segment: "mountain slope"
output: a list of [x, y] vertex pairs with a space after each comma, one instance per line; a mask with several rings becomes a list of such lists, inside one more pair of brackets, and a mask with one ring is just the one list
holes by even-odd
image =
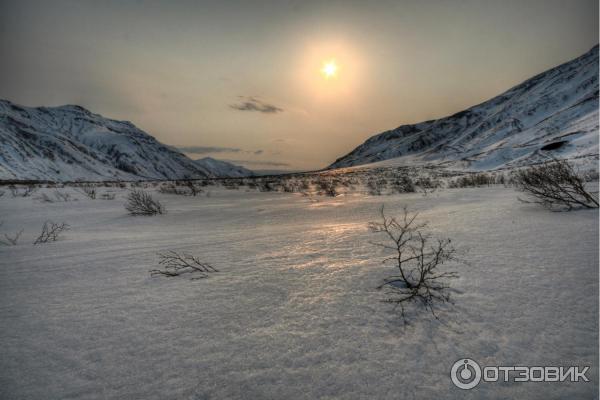
[[181, 153], [168, 146], [161, 143], [129, 122], [112, 120], [93, 113], [79, 106], [43, 107], [36, 108], [19, 106], [6, 100], [0, 100], [0, 179], [38, 179], [62, 181], [73, 180], [119, 180], [199, 178], [217, 176], [224, 170], [213, 171], [209, 165], [198, 164]]
[[246, 177], [254, 175], [253, 171], [241, 166], [236, 165], [229, 162], [224, 161], [215, 159], [210, 157], [206, 157], [194, 161], [195, 164], [205, 169], [211, 171], [212, 175], [223, 177]]
[[399, 163], [435, 163], [476, 170], [481, 170], [522, 165], [538, 161], [547, 155], [571, 158], [598, 155], [598, 45], [578, 58], [542, 73], [490, 100], [448, 117], [400, 127], [371, 137], [351, 152], [335, 161], [329, 168], [347, 167], [393, 159]]

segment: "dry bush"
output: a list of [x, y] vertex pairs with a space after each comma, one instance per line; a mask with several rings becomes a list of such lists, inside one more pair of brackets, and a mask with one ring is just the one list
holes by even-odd
[[57, 190], [55, 190], [54, 195], [57, 201], [67, 202], [73, 200], [71, 197], [71, 196], [69, 193], [65, 192], [64, 193]]
[[582, 179], [586, 182], [596, 182], [600, 179], [599, 171], [593, 170], [586, 170], [588, 171], [584, 171], [581, 175]]
[[308, 192], [310, 189], [310, 184], [308, 180], [305, 178], [303, 178], [299, 180], [298, 187], [298, 191], [301, 192]]
[[97, 193], [96, 187], [90, 184], [86, 184], [81, 186], [81, 192], [91, 199], [93, 200], [96, 199]]
[[56, 241], [61, 233], [69, 229], [69, 225], [64, 222], [60, 224], [53, 222], [49, 220], [44, 223], [42, 228], [42, 232], [34, 242], [33, 245], [38, 244]]
[[432, 191], [440, 187], [441, 187], [442, 183], [438, 180], [432, 178], [428, 176], [422, 176], [417, 178], [415, 184], [424, 190], [430, 190]]
[[472, 173], [474, 174], [469, 174], [459, 177], [454, 180], [451, 180], [448, 184], [448, 188], [458, 188], [473, 187], [488, 186], [496, 183], [496, 178], [494, 175], [485, 173]]
[[165, 253], [159, 253], [158, 256], [160, 257], [159, 264], [163, 266], [163, 269], [154, 269], [149, 271], [152, 276], [162, 276], [173, 277], [188, 273], [193, 273], [196, 275], [191, 279], [200, 279], [208, 277], [208, 273], [217, 272], [219, 271], [209, 264], [201, 262], [197, 257], [189, 254], [180, 254], [174, 251], [169, 251]]
[[415, 185], [413, 181], [408, 175], [402, 175], [392, 181], [391, 185], [392, 193], [412, 193], [416, 191]]
[[258, 188], [260, 192], [267, 192], [276, 191], [276, 186], [274, 182], [269, 181], [265, 180], [260, 180], [262, 181], [258, 182]]
[[240, 181], [239, 181], [235, 179], [225, 179], [221, 181], [223, 188], [230, 190], [239, 190], [239, 189], [241, 185]]
[[187, 187], [190, 195], [195, 197], [196, 196], [201, 193], [202, 193], [202, 189], [200, 187], [196, 186], [194, 182], [190, 181], [187, 181], [186, 184]]
[[528, 195], [531, 200], [520, 199], [521, 201], [535, 203], [539, 204], [549, 209], [564, 208], [571, 210], [576, 207], [591, 208], [598, 208], [598, 193], [593, 193], [586, 190], [584, 179], [573, 168], [566, 160], [552, 159], [554, 160], [538, 165], [529, 167], [515, 172], [512, 181], [517, 189]]
[[437, 318], [434, 309], [435, 303], [445, 303], [450, 301], [450, 295], [447, 280], [459, 277], [455, 271], [439, 271], [442, 265], [450, 261], [457, 261], [455, 256], [456, 252], [449, 239], [435, 239], [429, 234], [424, 231], [428, 223], [416, 223], [417, 213], [411, 213], [404, 207], [402, 216], [398, 219], [386, 216], [382, 207], [380, 211], [380, 222], [370, 222], [369, 226], [372, 232], [384, 234], [387, 239], [385, 243], [373, 243], [390, 252], [390, 256], [382, 261], [386, 263], [392, 261], [399, 274], [385, 279], [378, 289], [385, 287], [389, 289], [391, 297], [384, 301], [398, 305], [406, 323], [405, 306], [410, 303], [420, 303]]
[[164, 206], [159, 201], [154, 199], [150, 194], [140, 189], [134, 189], [127, 195], [127, 202], [125, 205], [126, 210], [132, 215], [136, 216], [141, 215], [147, 216], [166, 213]]
[[339, 194], [337, 188], [338, 184], [338, 180], [326, 176], [318, 175], [314, 181], [314, 184], [318, 195], [323, 195], [331, 197], [335, 197]]
[[10, 188], [9, 189], [13, 198], [18, 197], [28, 197], [32, 195], [38, 189], [33, 185], [28, 185], [22, 188], [17, 188], [16, 186], [12, 185], [8, 187]]
[[170, 194], [188, 196], [196, 196], [202, 192], [201, 188], [195, 185], [195, 183], [191, 181], [176, 181], [178, 182], [164, 184], [159, 187], [159, 192], [165, 194]]
[[114, 200], [116, 198], [116, 194], [114, 193], [102, 193], [99, 198], [103, 200]]
[[289, 193], [293, 193], [298, 191], [296, 183], [292, 181], [288, 180], [282, 183], [282, 188], [283, 192]]
[[44, 203], [52, 203], [55, 201], [49, 197], [46, 193], [42, 193], [40, 197], [39, 198], [40, 201]]
[[168, 183], [160, 186], [158, 190], [160, 193], [165, 194], [185, 195], [188, 194], [178, 188], [175, 183]]
[[54, 193], [53, 192], [54, 198], [50, 197], [47, 193], [42, 193], [39, 198], [40, 201], [44, 203], [53, 203], [57, 201], [60, 202], [67, 202], [73, 200], [70, 195], [69, 193], [64, 193], [60, 192], [57, 190], [56, 189]]
[[16, 233], [12, 236], [7, 235], [9, 234], [4, 234], [5, 240], [0, 240], [0, 244], [7, 246], [14, 246], [18, 244], [18, 241], [20, 237], [24, 231], [24, 229], [21, 229], [20, 231]]

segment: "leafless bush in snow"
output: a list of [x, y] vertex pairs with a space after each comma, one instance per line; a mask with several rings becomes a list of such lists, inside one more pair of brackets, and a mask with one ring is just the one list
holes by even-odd
[[0, 240], [0, 244], [7, 246], [13, 245], [13, 246], [18, 244], [18, 241], [20, 237], [24, 231], [22, 228], [20, 231], [16, 233], [12, 236], [7, 235], [9, 234], [4, 234], [5, 240]]
[[38, 244], [50, 242], [57, 240], [59, 235], [64, 231], [70, 229], [69, 225], [64, 222], [60, 224], [53, 222], [49, 220], [44, 223], [42, 228], [42, 232], [34, 242], [33, 245]]
[[185, 181], [180, 184], [180, 182], [168, 183], [161, 185], [158, 189], [160, 193], [167, 194], [171, 194], [187, 196], [196, 196], [203, 191], [195, 183], [191, 181]]
[[389, 251], [391, 255], [382, 261], [386, 263], [392, 261], [399, 274], [385, 279], [378, 289], [386, 287], [390, 290], [391, 297], [384, 301], [398, 305], [406, 323], [405, 306], [410, 303], [421, 303], [437, 319], [434, 307], [436, 303], [443, 303], [451, 301], [447, 280], [459, 277], [455, 271], [439, 271], [440, 267], [445, 263], [451, 261], [456, 261], [455, 250], [450, 239], [436, 239], [424, 231], [428, 223], [416, 223], [417, 213], [410, 213], [405, 207], [401, 218], [387, 217], [382, 206], [380, 212], [380, 222], [370, 222], [369, 226], [372, 232], [384, 234], [387, 239], [385, 243], [373, 243]]
[[186, 184], [187, 187], [191, 196], [196, 196], [202, 192], [202, 189], [195, 184], [195, 183], [191, 181], [187, 181]]
[[416, 191], [415, 184], [409, 176], [405, 175], [402, 175], [392, 181], [391, 184], [392, 193], [412, 193]]
[[600, 176], [598, 171], [594, 170], [590, 170], [586, 171], [582, 174], [581, 175], [585, 182], [596, 182], [599, 180]]
[[91, 199], [93, 200], [96, 199], [97, 193], [96, 187], [90, 184], [86, 184], [81, 186], [81, 192]]
[[593, 208], [599, 208], [598, 197], [598, 193], [593, 193], [586, 190], [584, 179], [573, 168], [566, 160], [552, 159], [554, 160], [538, 165], [529, 167], [515, 172], [513, 178], [513, 182], [517, 189], [527, 194], [533, 200], [527, 200], [519, 199], [522, 201], [536, 203], [550, 209], [557, 208], [564, 208], [571, 210], [576, 207]]
[[70, 195], [69, 193], [64, 193], [57, 190], [55, 190], [53, 194], [54, 198], [50, 197], [47, 193], [42, 193], [38, 199], [42, 202], [45, 203], [53, 203], [57, 201], [60, 202], [67, 202], [73, 200]]
[[448, 182], [448, 188], [460, 188], [473, 187], [488, 186], [496, 183], [496, 179], [495, 175], [486, 173], [471, 173], [457, 178]]
[[169, 194], [184, 195], [185, 193], [179, 189], [178, 188], [175, 183], [167, 183], [162, 185], [161, 185], [158, 190], [161, 193], [165, 194]]
[[57, 201], [67, 202], [73, 200], [70, 194], [66, 192], [60, 192], [59, 190], [55, 190], [54, 195]]
[[10, 189], [13, 198], [16, 197], [28, 197], [32, 195], [37, 189], [34, 185], [28, 185], [23, 188], [17, 188], [16, 186], [12, 185], [10, 186], [9, 187], [9, 191]]
[[209, 273], [218, 272], [218, 270], [206, 263], [201, 262], [197, 257], [189, 254], [180, 254], [174, 251], [169, 251], [165, 253], [159, 253], [159, 264], [163, 266], [163, 269], [154, 269], [149, 271], [151, 276], [162, 276], [173, 277], [188, 273], [193, 273], [196, 275], [191, 279], [198, 279], [207, 278]]
[[46, 193], [42, 193], [39, 198], [39, 200], [43, 203], [52, 203], [55, 201], [49, 197]]
[[378, 177], [372, 176], [367, 179], [366, 183], [366, 187], [369, 195], [373, 196], [377, 196], [382, 195], [382, 191], [387, 185], [387, 181], [385, 177]]
[[163, 205], [157, 200], [153, 199], [151, 195], [143, 190], [139, 189], [134, 189], [127, 195], [127, 202], [125, 205], [126, 210], [132, 215], [144, 215], [146, 216], [165, 213], [166, 211]]

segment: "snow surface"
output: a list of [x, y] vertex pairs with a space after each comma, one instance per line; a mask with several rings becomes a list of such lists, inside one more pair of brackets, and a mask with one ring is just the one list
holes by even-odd
[[[586, 157], [598, 160], [599, 143], [598, 106], [598, 45], [580, 57], [542, 73], [485, 102], [447, 117], [411, 125], [404, 125], [371, 137], [348, 154], [335, 161], [329, 168], [349, 167], [389, 160], [398, 165], [434, 164], [478, 171], [521, 166], [539, 162], [550, 157], [555, 157], [572, 159]], [[547, 146], [559, 146], [549, 150]]]
[[[0, 200], [0, 234], [26, 229], [18, 246], [0, 247], [0, 399], [348, 399], [519, 398], [523, 399], [598, 398], [598, 210], [551, 212], [531, 204], [520, 203], [513, 189], [491, 187], [372, 197], [352, 195], [310, 201], [301, 195], [212, 189], [210, 198], [155, 194], [166, 204], [168, 214], [152, 217], [128, 217], [123, 207], [126, 190], [117, 191], [117, 200], [91, 200], [77, 194], [78, 201], [42, 204], [36, 197], [12, 198], [6, 193]], [[369, 243], [379, 239], [367, 230], [367, 222], [375, 219], [382, 202], [389, 213], [398, 213], [403, 204], [419, 211], [436, 235], [450, 237], [471, 264], [455, 266], [461, 277], [453, 282], [455, 306], [438, 310], [439, 322], [426, 313], [414, 316], [406, 327], [393, 307], [380, 301], [387, 296], [374, 288], [394, 270], [381, 264], [382, 250]], [[448, 376], [452, 363], [467, 356], [485, 365], [590, 365], [589, 383], [482, 383], [470, 392], [454, 388]], [[167, 250], [187, 251], [221, 270], [207, 279], [192, 281], [188, 277], [150, 278], [148, 270], [157, 267], [157, 252]], [[58, 242], [35, 246], [31, 245], [46, 218], [72, 225]]]

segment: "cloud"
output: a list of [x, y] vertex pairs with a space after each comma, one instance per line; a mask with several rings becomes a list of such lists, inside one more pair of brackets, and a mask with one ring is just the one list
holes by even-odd
[[266, 103], [254, 97], [250, 96], [239, 96], [241, 100], [241, 103], [231, 104], [230, 108], [241, 111], [250, 111], [264, 113], [268, 114], [272, 114], [285, 111], [283, 109], [272, 104]]
[[217, 153], [232, 152], [236, 153], [242, 151], [242, 149], [236, 148], [223, 147], [211, 146], [185, 146], [183, 147], [178, 147], [179, 150], [186, 153], [198, 154]]

